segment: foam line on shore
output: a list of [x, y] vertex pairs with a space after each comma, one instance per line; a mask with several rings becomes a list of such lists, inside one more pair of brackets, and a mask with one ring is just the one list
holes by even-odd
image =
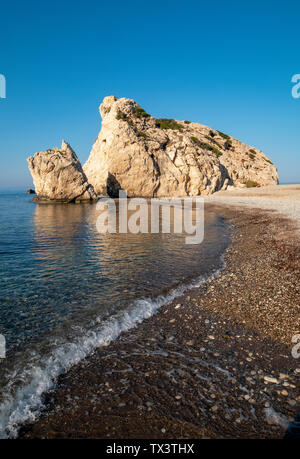
[[14, 391], [14, 374], [10, 378], [10, 391], [4, 395], [4, 400], [0, 405], [0, 438], [16, 438], [20, 427], [24, 424], [36, 421], [44, 407], [43, 395], [54, 388], [58, 377], [92, 353], [96, 348], [108, 345], [119, 337], [122, 332], [126, 332], [157, 312], [159, 308], [185, 293], [188, 290], [202, 285], [206, 282], [215, 278], [225, 267], [225, 262], [222, 256], [220, 262], [221, 266], [209, 274], [200, 276], [191, 282], [179, 286], [173, 289], [166, 295], [161, 295], [154, 299], [148, 298], [136, 300], [128, 309], [104, 321], [100, 319], [96, 320], [94, 328], [84, 332], [74, 342], [61, 344], [46, 358], [36, 355], [33, 361], [23, 369], [17, 380], [22, 381], [21, 386]]

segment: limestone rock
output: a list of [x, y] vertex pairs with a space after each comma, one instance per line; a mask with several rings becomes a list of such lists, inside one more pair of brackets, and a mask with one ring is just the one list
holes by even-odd
[[117, 196], [119, 189], [125, 190], [129, 196], [159, 197], [166, 196], [186, 196], [207, 195], [230, 186], [240, 187], [278, 184], [278, 176], [276, 168], [262, 152], [226, 135], [201, 124], [184, 121], [157, 119], [149, 115], [131, 99], [108, 96], [99, 107], [102, 118], [102, 128], [93, 146], [88, 160], [83, 168], [88, 180], [94, 187], [97, 194], [104, 195]]
[[76, 202], [96, 200], [97, 196], [92, 185], [88, 183], [86, 176], [78, 159], [75, 153], [70, 146], [63, 140], [61, 149], [57, 148], [50, 149], [44, 152], [40, 152], [27, 159], [29, 169], [32, 175], [36, 193], [35, 199], [41, 201]]

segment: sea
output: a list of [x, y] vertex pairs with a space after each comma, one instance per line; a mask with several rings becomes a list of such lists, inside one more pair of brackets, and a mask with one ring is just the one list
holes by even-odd
[[209, 279], [217, 276], [224, 267], [223, 254], [230, 241], [231, 228], [227, 221], [209, 206], [204, 208], [204, 238], [203, 243], [188, 245], [184, 234], [164, 233], [99, 233], [96, 224], [100, 212], [96, 204], [44, 204], [34, 202], [32, 196], [20, 191], [0, 191], [0, 334], [5, 347], [5, 353], [0, 360], [0, 438], [15, 438], [21, 426], [38, 418], [43, 408], [46, 392], [55, 389], [56, 379], [99, 347], [108, 345], [122, 334], [158, 312], [159, 308], [191, 288], [201, 285]]

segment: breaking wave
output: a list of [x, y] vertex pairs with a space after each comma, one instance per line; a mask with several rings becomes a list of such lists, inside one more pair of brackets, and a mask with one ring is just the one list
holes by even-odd
[[9, 383], [6, 388], [4, 399], [0, 405], [0, 438], [16, 438], [20, 427], [26, 423], [34, 422], [39, 416], [44, 406], [44, 393], [54, 389], [58, 377], [92, 353], [96, 348], [109, 345], [113, 341], [117, 339], [121, 333], [136, 327], [139, 323], [155, 314], [159, 308], [175, 299], [191, 288], [198, 287], [215, 278], [225, 267], [225, 260], [221, 256], [221, 267], [206, 275], [202, 275], [191, 282], [178, 286], [165, 295], [161, 295], [153, 299], [147, 298], [134, 301], [128, 309], [112, 316], [104, 321], [100, 318], [95, 320], [90, 330], [81, 330], [80, 335], [71, 342], [59, 343], [53, 341], [51, 354], [45, 357], [35, 354], [27, 366], [18, 372], [14, 370], [9, 376]]

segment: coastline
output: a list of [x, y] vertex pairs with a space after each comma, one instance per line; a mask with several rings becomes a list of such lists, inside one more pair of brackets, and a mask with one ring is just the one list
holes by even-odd
[[300, 404], [300, 398], [297, 389], [297, 359], [292, 358], [292, 336], [299, 332], [299, 254], [300, 242], [292, 221], [271, 212], [249, 209], [237, 209], [223, 205], [217, 210], [234, 225], [233, 239], [225, 254], [226, 268], [217, 278], [187, 292], [170, 303], [161, 307], [157, 313], [106, 347], [101, 348], [59, 378], [57, 389], [46, 397], [46, 409], [36, 423], [22, 428], [19, 437], [24, 438], [258, 438], [282, 438], [289, 422], [295, 418]]

